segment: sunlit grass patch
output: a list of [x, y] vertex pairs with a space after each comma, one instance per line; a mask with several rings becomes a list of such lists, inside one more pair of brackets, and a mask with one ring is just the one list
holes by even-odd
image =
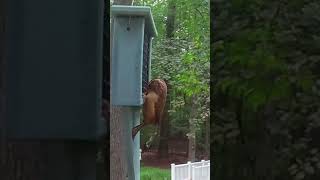
[[156, 168], [150, 167], [141, 167], [141, 176], [140, 174], [141, 180], [170, 180], [170, 170]]

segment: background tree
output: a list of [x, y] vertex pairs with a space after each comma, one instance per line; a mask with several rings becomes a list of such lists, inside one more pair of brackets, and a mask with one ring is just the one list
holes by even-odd
[[[160, 135], [159, 146], [158, 150], [160, 157], [168, 157], [168, 146], [169, 126], [169, 110], [171, 98], [172, 89], [170, 84], [171, 84], [169, 80], [166, 81], [168, 87], [167, 98], [165, 113], [160, 129]], [[175, 1], [172, 0], [168, 2], [168, 10], [166, 26], [166, 39], [170, 39], [174, 37], [174, 31], [176, 15], [176, 8]]]
[[[159, 35], [154, 41], [152, 56], [152, 74], [153, 78], [160, 78], [168, 80], [170, 85], [170, 104], [168, 108], [169, 126], [169, 138], [176, 137], [181, 138], [190, 137], [190, 154], [195, 155], [196, 150], [200, 153], [206, 149], [208, 155], [209, 147], [209, 142], [205, 145], [206, 133], [209, 140], [209, 133], [204, 132], [211, 130], [205, 126], [210, 124], [205, 122], [209, 120], [209, 39], [209, 6], [207, 1], [175, 0], [150, 1], [146, 0], [144, 5], [151, 5], [154, 18]], [[151, 129], [147, 129], [142, 132], [142, 144], [145, 140], [150, 135]], [[190, 156], [190, 160], [194, 160], [194, 156]], [[160, 143], [155, 139], [154, 144]], [[192, 16], [186, 16], [186, 14], [192, 14]]]
[[304, 1], [300, 0], [286, 1], [233, 0], [235, 1], [212, 1], [211, 9], [213, 34], [212, 55], [213, 60], [212, 68], [214, 89], [212, 93], [214, 101], [212, 132], [215, 164], [213, 175], [215, 179], [259, 179], [263, 180], [318, 179], [320, 174], [316, 171], [320, 166], [317, 140], [315, 141], [315, 133], [319, 128], [318, 124], [319, 108], [318, 83], [319, 73], [315, 70], [319, 63], [319, 30], [317, 14], [319, 14], [320, 6], [318, 1]]

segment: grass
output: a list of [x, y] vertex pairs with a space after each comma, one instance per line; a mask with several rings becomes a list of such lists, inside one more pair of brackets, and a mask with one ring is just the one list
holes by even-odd
[[141, 167], [141, 171], [140, 174], [141, 180], [170, 180], [170, 170], [156, 168], [150, 167]]

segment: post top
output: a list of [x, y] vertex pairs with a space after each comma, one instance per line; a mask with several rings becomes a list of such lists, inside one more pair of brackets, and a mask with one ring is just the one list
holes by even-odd
[[146, 19], [146, 29], [150, 34], [153, 37], [157, 36], [157, 32], [156, 28], [151, 11], [151, 8], [147, 6], [134, 6], [116, 5], [112, 5], [111, 8], [111, 15], [114, 16], [138, 16], [145, 17]]

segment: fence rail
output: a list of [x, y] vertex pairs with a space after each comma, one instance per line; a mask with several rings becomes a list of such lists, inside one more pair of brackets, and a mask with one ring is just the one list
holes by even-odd
[[176, 164], [171, 164], [171, 180], [210, 180], [210, 160], [207, 161], [203, 160], [200, 162], [195, 162], [191, 163], [190, 160], [188, 163], [184, 164], [174, 165]]

